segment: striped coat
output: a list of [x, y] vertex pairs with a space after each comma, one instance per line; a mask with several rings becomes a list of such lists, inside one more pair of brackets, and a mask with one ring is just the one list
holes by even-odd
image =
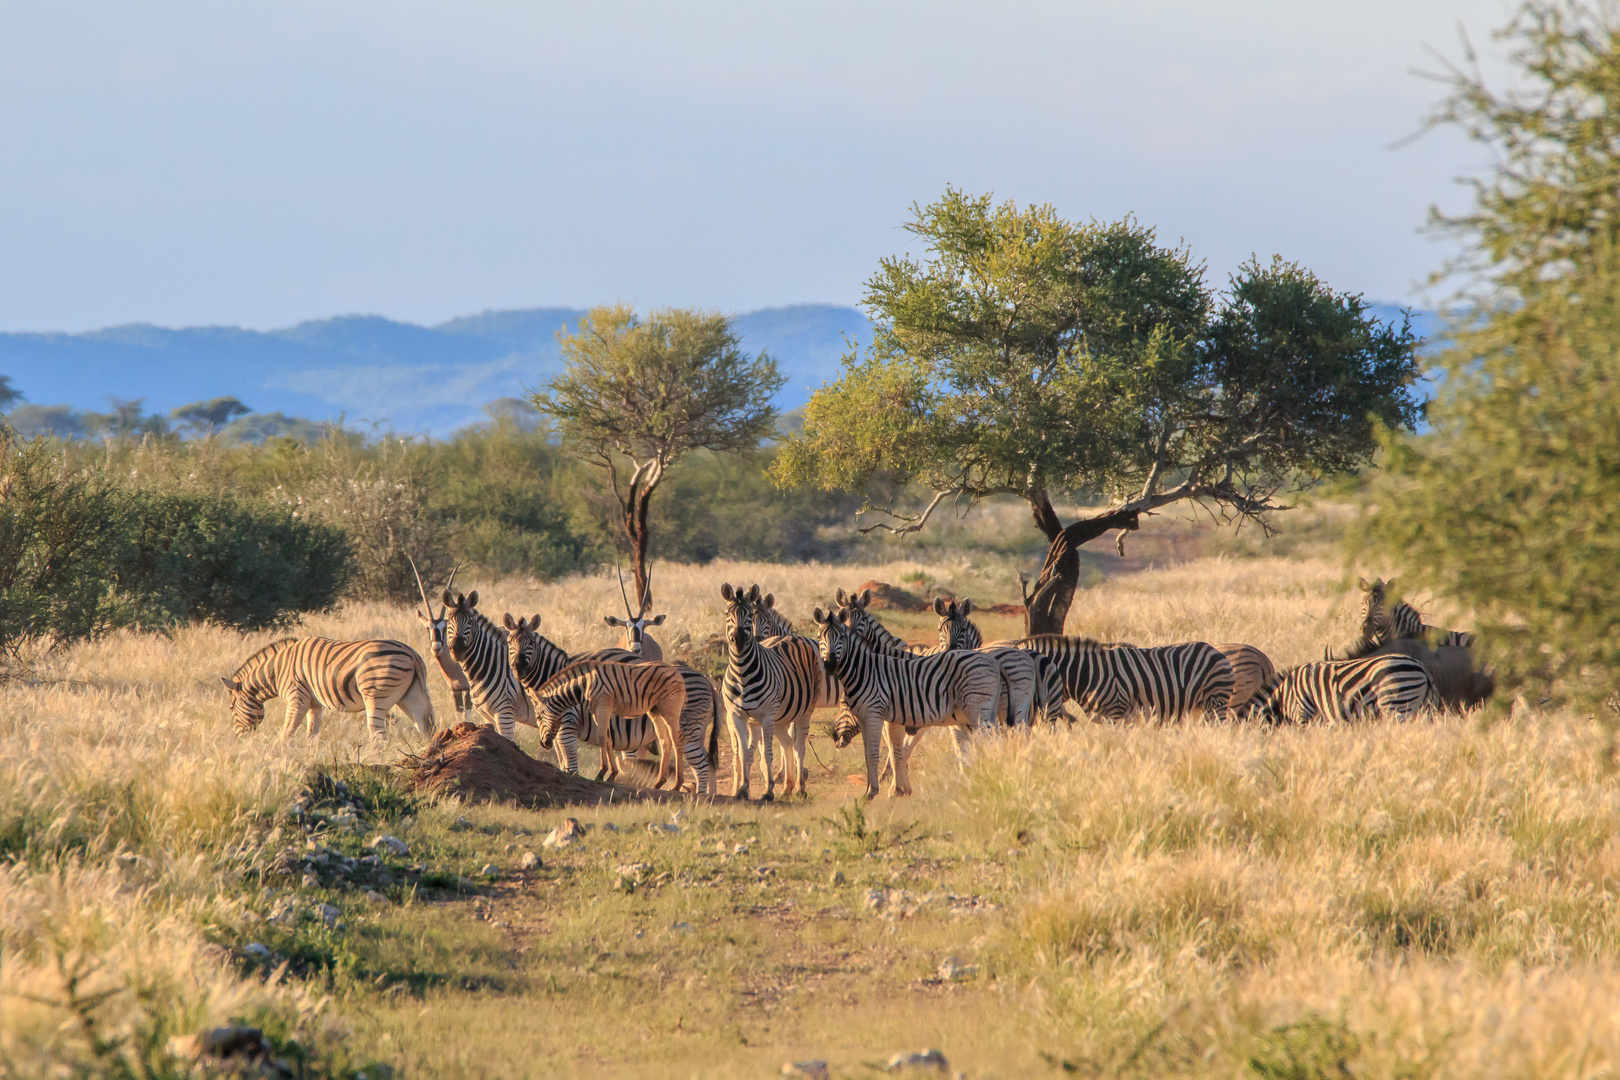
[[[1038, 717], [1053, 725], [1061, 718], [1068, 719], [1063, 710], [1064, 697], [1061, 673], [1048, 657], [1040, 653], [1017, 650], [1035, 659], [1033, 675], [1025, 678], [1030, 687], [1027, 712], [1031, 718]], [[934, 610], [941, 620], [938, 629], [940, 650], [967, 649], [985, 649], [981, 632], [970, 618], [973, 608], [971, 598], [965, 598], [959, 603], [935, 597]], [[1003, 671], [1010, 702], [1018, 701], [1019, 678], [1009, 667], [1009, 662], [1003, 660]], [[999, 657], [1005, 657], [1012, 646], [995, 645], [988, 647]]]
[[1276, 678], [1275, 665], [1262, 650], [1250, 645], [1229, 643], [1214, 646], [1232, 665], [1234, 680], [1234, 687], [1228, 703], [1228, 716], [1232, 717], [1256, 703], [1263, 690], [1275, 684]]
[[1088, 638], [1051, 635], [1038, 636], [1001, 643], [1044, 654], [1059, 668], [1066, 696], [1088, 714], [1117, 722], [1135, 715], [1168, 722], [1199, 712], [1211, 720], [1224, 715], [1235, 684], [1231, 665], [1225, 656], [1204, 641], [1150, 648], [1102, 643]]
[[[577, 772], [577, 738], [601, 747], [603, 767], [597, 778], [615, 778], [620, 770], [610, 742], [612, 718], [650, 715], [661, 746], [673, 748], [681, 744], [675, 739], [686, 703], [686, 683], [680, 671], [672, 665], [659, 662], [622, 663], [607, 661], [586, 661], [566, 667], [541, 688], [536, 710], [542, 745], [549, 748], [560, 736], [569, 770]], [[669, 777], [669, 762], [674, 758], [674, 778], [677, 789], [684, 780], [682, 756], [677, 753], [662, 754], [656, 787], [662, 788]]]
[[446, 639], [452, 658], [465, 674], [469, 683], [474, 707], [484, 717], [494, 722], [504, 737], [514, 739], [516, 722], [535, 726], [534, 715], [509, 661], [506, 632], [477, 611], [478, 592], [453, 596], [447, 589], [442, 596], [446, 609]]
[[1358, 582], [1363, 594], [1361, 603], [1363, 640], [1373, 647], [1385, 645], [1394, 639], [1416, 639], [1435, 647], [1470, 647], [1473, 643], [1473, 634], [1463, 631], [1453, 631], [1425, 624], [1419, 612], [1404, 601], [1398, 601], [1392, 609], [1387, 606], [1387, 593], [1393, 589], [1394, 579], [1387, 581], [1377, 579], [1370, 583], [1362, 577]]
[[386, 743], [388, 711], [396, 706], [412, 719], [423, 736], [432, 736], [435, 726], [424, 661], [409, 645], [393, 640], [338, 641], [320, 637], [278, 640], [256, 652], [222, 683], [230, 693], [232, 715], [237, 732], [244, 734], [255, 729], [265, 716], [264, 701], [279, 696], [287, 706], [282, 738], [289, 736], [307, 712], [309, 737], [318, 735], [323, 711], [364, 712], [373, 737], [379, 745]]
[[896, 657], [873, 652], [848, 625], [849, 613], [842, 611], [825, 614], [818, 607], [813, 614], [819, 628], [819, 650], [822, 662], [843, 688], [845, 706], [861, 725], [867, 768], [867, 798], [877, 794], [880, 733], [887, 726], [894, 779], [892, 794], [910, 794], [908, 762], [910, 747], [902, 744], [901, 732], [913, 733], [927, 727], [953, 726], [959, 751], [965, 750], [968, 730], [995, 731], [1002, 690], [1002, 669], [996, 658], [980, 651], [951, 651], [916, 657]]
[[753, 728], [757, 726], [763, 752], [766, 781], [765, 800], [774, 799], [773, 746], [781, 738], [789, 759], [785, 791], [802, 789], [807, 774], [804, 759], [813, 710], [838, 704], [838, 684], [825, 672], [814, 642], [796, 635], [762, 640], [755, 634], [756, 608], [761, 598], [757, 584], [748, 589], [726, 583], [719, 590], [726, 607], [727, 666], [722, 685], [722, 700], [734, 752], [734, 796], [748, 798], [754, 749]]
[[1422, 661], [1402, 654], [1386, 654], [1357, 660], [1327, 661], [1303, 664], [1282, 674], [1267, 691], [1252, 715], [1268, 724], [1284, 721], [1303, 723], [1318, 720], [1350, 720], [1377, 715], [1407, 721], [1423, 710], [1439, 708], [1435, 685]]

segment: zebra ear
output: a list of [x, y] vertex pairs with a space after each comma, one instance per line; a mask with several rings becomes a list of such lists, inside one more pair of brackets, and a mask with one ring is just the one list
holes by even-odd
[[756, 584], [751, 585], [748, 594], [749, 602], [758, 603], [761, 598], [760, 587]]
[[840, 587], [836, 592], [836, 604], [843, 607], [848, 601], [845, 591]]
[[824, 624], [828, 622], [828, 615], [824, 613], [821, 607], [817, 606], [813, 610], [812, 615], [813, 621], [818, 624]]
[[508, 631], [515, 631], [518, 629], [518, 625], [509, 612], [504, 613], [503, 624]]
[[448, 588], [443, 591], [441, 599], [443, 605], [447, 607], [452, 606], [458, 606], [456, 599]]
[[774, 608], [774, 593], [766, 593], [763, 598], [762, 603], [764, 607], [769, 609]]
[[234, 692], [239, 692], [242, 687], [240, 682], [226, 677], [221, 677], [221, 682], [227, 690]]
[[944, 598], [940, 596], [935, 596], [933, 603], [933, 610], [936, 615], [943, 618], [947, 616], [946, 604]]
[[541, 621], [540, 613], [536, 613], [528, 622], [526, 629], [532, 632], [537, 631]]
[[729, 583], [722, 583], [720, 590], [720, 594], [725, 601], [730, 602], [733, 598], [733, 586]]
[[959, 608], [959, 614], [964, 618], [971, 614], [972, 608], [972, 603], [971, 598], [964, 598], [961, 602]]
[[1392, 578], [1382, 583], [1385, 591], [1386, 595], [1396, 595], [1395, 590], [1395, 579]]
[[858, 606], [865, 610], [870, 605], [873, 595], [871, 589], [865, 589], [861, 595]]
[[474, 590], [467, 595], [467, 606], [469, 609], [476, 608], [478, 601], [478, 594], [477, 590]]

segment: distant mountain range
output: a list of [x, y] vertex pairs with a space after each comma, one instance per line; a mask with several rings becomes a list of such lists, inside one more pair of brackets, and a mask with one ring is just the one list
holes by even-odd
[[[563, 307], [486, 312], [427, 327], [371, 316], [341, 316], [263, 332], [230, 327], [164, 328], [140, 324], [82, 333], [0, 333], [0, 370], [31, 403], [105, 412], [110, 398], [143, 399], [147, 411], [162, 413], [184, 404], [225, 395], [236, 396], [258, 413], [280, 412], [319, 421], [344, 416], [350, 427], [374, 424], [397, 431], [442, 436], [482, 418], [482, 407], [498, 398], [520, 396], [559, 370], [558, 330], [573, 330], [583, 311]], [[818, 385], [835, 377], [848, 340], [869, 344], [872, 325], [857, 308], [828, 305], [799, 305], [748, 312], [734, 319], [746, 349], [770, 351], [789, 380], [777, 399], [783, 410], [800, 407]], [[1433, 330], [1434, 317], [1418, 312], [1415, 327], [1421, 334]], [[1395, 318], [1400, 310], [1391, 305], [1375, 305], [1379, 317]]]

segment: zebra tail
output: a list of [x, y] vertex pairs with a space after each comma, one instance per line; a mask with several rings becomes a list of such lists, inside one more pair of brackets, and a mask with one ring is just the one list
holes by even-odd
[[[711, 698], [711, 714], [712, 722], [707, 752], [709, 765], [711, 772], [718, 770], [719, 760], [718, 746], [721, 725], [720, 694], [718, 690]], [[711, 792], [716, 789], [711, 788]]]

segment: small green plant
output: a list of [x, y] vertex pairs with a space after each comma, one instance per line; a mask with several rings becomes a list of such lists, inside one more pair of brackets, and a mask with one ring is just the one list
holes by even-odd
[[1360, 1054], [1360, 1042], [1343, 1019], [1336, 1021], [1311, 1013], [1301, 1020], [1276, 1027], [1261, 1036], [1260, 1044], [1248, 1060], [1249, 1069], [1254, 1075], [1270, 1080], [1348, 1080], [1355, 1075], [1349, 1064]]
[[891, 831], [886, 842], [883, 830], [872, 828], [866, 817], [865, 810], [860, 802], [850, 801], [838, 810], [835, 817], [821, 819], [837, 836], [849, 842], [863, 853], [877, 851], [886, 846], [897, 846], [927, 838], [920, 835], [912, 835], [918, 823], [907, 823]]

